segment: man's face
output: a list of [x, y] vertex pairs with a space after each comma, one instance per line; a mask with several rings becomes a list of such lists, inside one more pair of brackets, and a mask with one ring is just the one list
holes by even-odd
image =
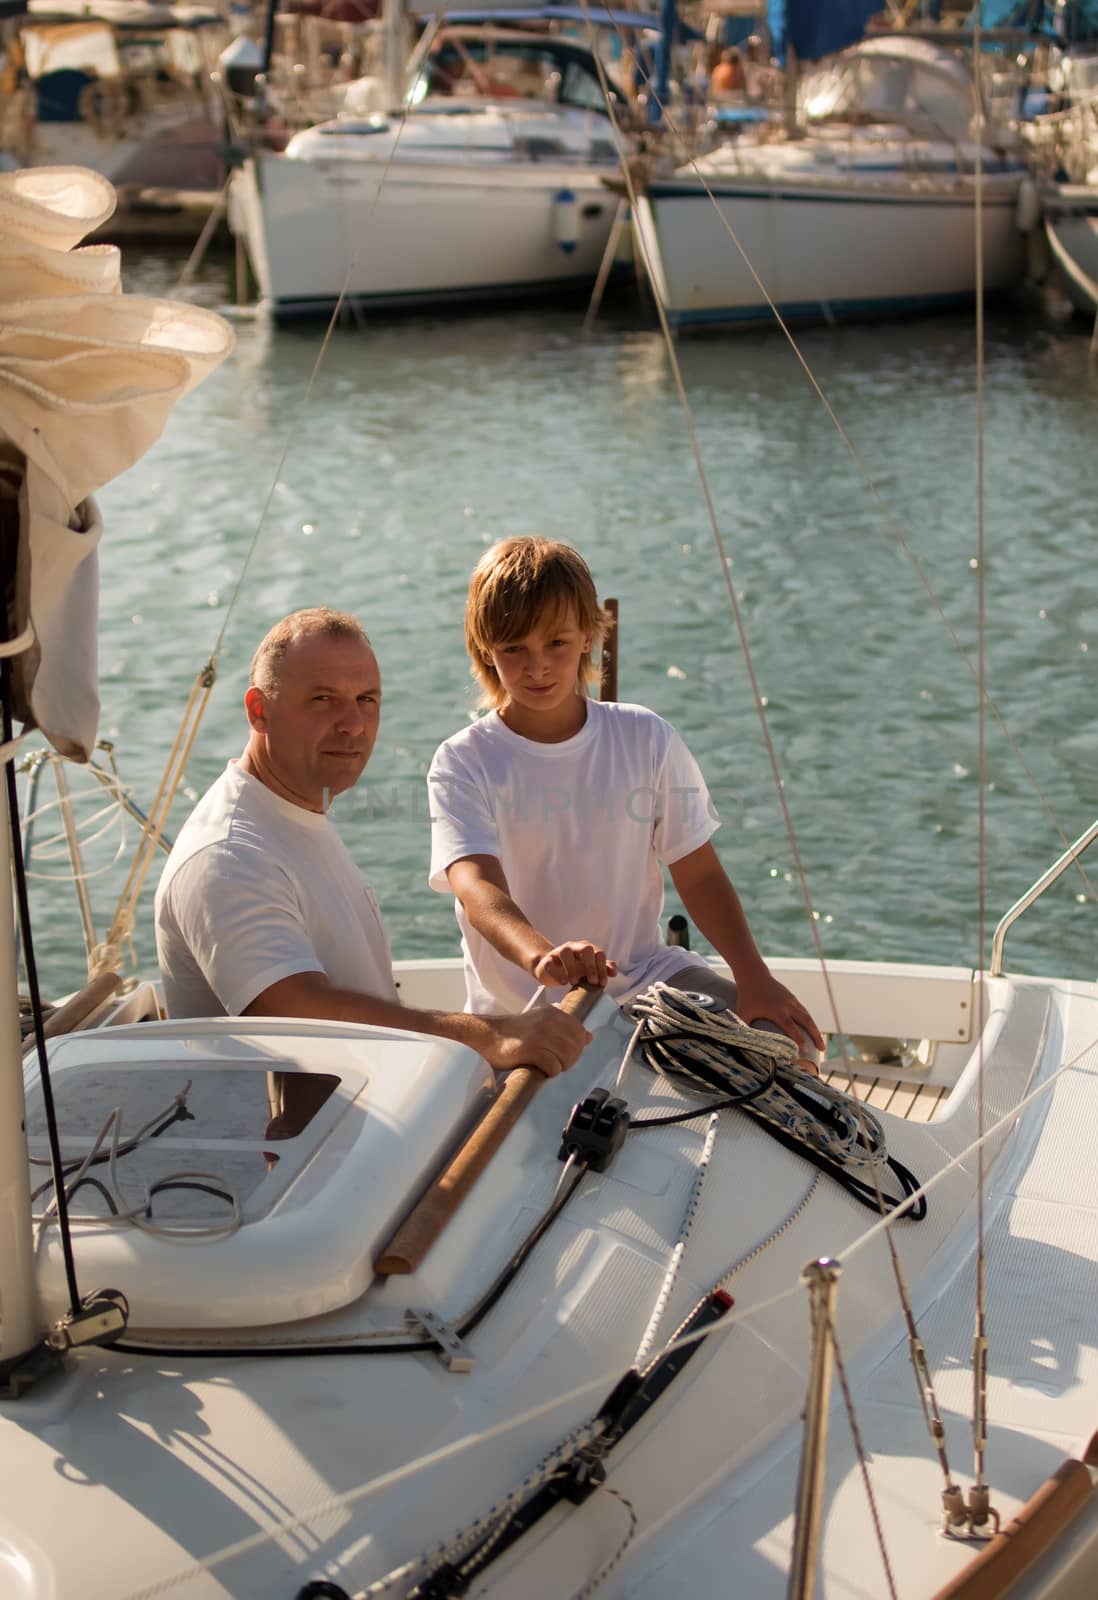
[[334, 638], [316, 635], [293, 641], [282, 659], [276, 692], [272, 697], [250, 687], [245, 701], [265, 780], [291, 800], [313, 810], [326, 810], [334, 797], [357, 783], [373, 749], [379, 727], [381, 694], [379, 666], [371, 647], [356, 637]]

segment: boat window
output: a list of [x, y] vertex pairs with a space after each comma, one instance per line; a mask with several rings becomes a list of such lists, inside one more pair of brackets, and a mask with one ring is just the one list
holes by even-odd
[[573, 52], [525, 39], [487, 39], [447, 32], [436, 41], [410, 92], [411, 104], [419, 103], [426, 94], [460, 98], [517, 98], [552, 101], [587, 110], [605, 112], [604, 99], [596, 72]]
[[543, 136], [532, 136], [521, 138], [516, 138], [513, 142], [513, 152], [516, 158], [535, 161], [546, 159], [562, 160], [568, 156], [568, 149], [563, 141]]
[[605, 114], [606, 110], [604, 94], [597, 78], [578, 62], [570, 60], [564, 69], [559, 96], [560, 103]]
[[430, 94], [463, 97], [547, 98], [547, 84], [556, 71], [556, 62], [551, 53], [528, 45], [497, 41], [452, 38], [441, 41], [425, 63], [424, 72]]

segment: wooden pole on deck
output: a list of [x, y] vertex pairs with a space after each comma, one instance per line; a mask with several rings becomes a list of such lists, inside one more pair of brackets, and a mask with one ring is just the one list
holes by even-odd
[[[405, 1275], [416, 1271], [518, 1119], [546, 1081], [544, 1075], [534, 1067], [518, 1067], [507, 1075], [502, 1088], [466, 1139], [454, 1158], [412, 1209], [372, 1265], [377, 1275]], [[558, 1004], [560, 1009], [583, 1021], [604, 992], [599, 988], [580, 985], [570, 990]]]

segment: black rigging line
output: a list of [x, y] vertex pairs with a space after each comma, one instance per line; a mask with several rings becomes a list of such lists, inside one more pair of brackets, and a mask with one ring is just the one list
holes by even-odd
[[[15, 767], [11, 760], [4, 762], [12, 849], [12, 867], [32, 1017], [32, 1027], [40, 1075], [51, 1165], [56, 1193], [57, 1217], [71, 1314], [76, 1318], [81, 1310], [64, 1179], [64, 1170], [44, 1030], [44, 1021], [33, 941], [21, 835]], [[6, 656], [0, 663], [0, 698], [2, 702], [2, 731], [5, 744], [12, 740], [11, 663]]]

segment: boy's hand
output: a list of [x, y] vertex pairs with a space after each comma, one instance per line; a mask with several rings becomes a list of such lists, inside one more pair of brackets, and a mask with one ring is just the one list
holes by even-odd
[[608, 958], [603, 950], [589, 941], [574, 940], [568, 941], [546, 951], [536, 958], [531, 968], [531, 975], [543, 986], [571, 986], [583, 980], [599, 987], [605, 987], [608, 979], [617, 973], [617, 964]]
[[741, 981], [737, 974], [737, 1008], [740, 1016], [751, 1026], [765, 1020], [777, 1024], [800, 1048], [807, 1038], [819, 1050], [824, 1050], [824, 1041], [810, 1013], [791, 991], [777, 980], [768, 970]]

